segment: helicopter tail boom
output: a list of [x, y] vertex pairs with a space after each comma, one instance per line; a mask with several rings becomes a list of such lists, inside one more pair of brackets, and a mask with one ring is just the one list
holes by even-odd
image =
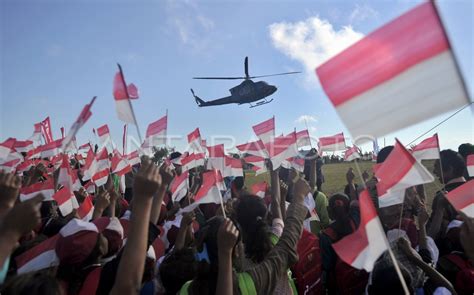
[[196, 95], [195, 94], [192, 88], [190, 89], [192, 94], [193, 95], [198, 106], [205, 106], [206, 104], [207, 103]]

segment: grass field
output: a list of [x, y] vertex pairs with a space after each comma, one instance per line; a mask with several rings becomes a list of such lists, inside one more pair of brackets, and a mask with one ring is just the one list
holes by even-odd
[[[359, 185], [361, 182], [361, 178], [358, 173], [354, 162], [342, 162], [344, 163], [326, 164], [322, 167], [322, 169], [325, 179], [325, 181], [322, 186], [322, 190], [328, 197], [337, 192], [343, 191], [346, 184], [346, 173], [350, 167], [352, 167], [356, 176], [356, 181]], [[248, 188], [253, 184], [261, 181], [265, 181], [269, 182], [269, 175], [267, 172], [257, 176], [256, 177], [253, 171], [246, 172], [245, 186]], [[441, 183], [436, 179], [436, 182], [425, 185], [427, 200], [427, 208], [431, 209], [431, 203], [435, 193], [442, 187]], [[360, 168], [362, 173], [365, 169], [372, 177], [372, 169], [374, 162], [364, 161], [359, 163]], [[434, 161], [424, 161], [423, 164], [431, 174], [433, 170]]]

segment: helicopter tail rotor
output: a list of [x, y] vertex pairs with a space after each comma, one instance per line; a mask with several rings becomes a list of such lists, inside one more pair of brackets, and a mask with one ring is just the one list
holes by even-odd
[[206, 102], [201, 99], [196, 95], [195, 94], [192, 88], [190, 89], [192, 94], [193, 95], [198, 106], [203, 106], [205, 103]]

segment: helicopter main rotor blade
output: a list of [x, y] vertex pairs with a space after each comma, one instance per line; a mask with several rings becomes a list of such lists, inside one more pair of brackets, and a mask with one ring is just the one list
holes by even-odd
[[243, 69], [245, 69], [245, 73], [246, 79], [249, 79], [248, 66], [248, 57], [245, 57], [245, 61], [244, 64], [245, 68]]
[[193, 79], [198, 79], [215, 80], [233, 80], [246, 79], [246, 77], [193, 77]]
[[302, 73], [299, 71], [295, 71], [297, 72], [289, 72], [274, 74], [267, 75], [253, 76], [249, 77], [249, 79], [258, 78], [274, 76], [286, 75], [293, 74]]

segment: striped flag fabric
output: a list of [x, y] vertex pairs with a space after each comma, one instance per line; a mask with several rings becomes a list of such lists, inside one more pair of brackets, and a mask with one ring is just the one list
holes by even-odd
[[191, 153], [185, 157], [181, 160], [182, 170], [183, 171], [191, 170], [192, 169], [199, 166], [203, 166], [205, 161], [205, 155], [202, 153]]
[[63, 139], [59, 139], [50, 142], [44, 145], [39, 146], [38, 149], [41, 158], [48, 158], [56, 156], [62, 153], [63, 152], [62, 147], [62, 143]]
[[224, 171], [225, 167], [225, 156], [224, 144], [218, 144], [220, 145], [208, 146], [207, 148], [208, 154], [207, 169], [217, 169], [221, 171]]
[[79, 206], [78, 204], [75, 196], [69, 188], [65, 187], [64, 187], [59, 190], [53, 195], [53, 199], [57, 202], [59, 208], [62, 215], [65, 216], [69, 215], [73, 210], [73, 209], [77, 209]]
[[81, 111], [78, 117], [71, 127], [67, 135], [64, 139], [63, 142], [63, 149], [67, 149], [72, 141], [73, 141], [76, 135], [79, 130], [89, 119], [92, 115], [91, 109], [93, 104], [95, 101], [96, 97], [93, 97], [90, 103], [85, 105]]
[[265, 164], [265, 158], [257, 156], [248, 156], [242, 159], [248, 164], [252, 164], [255, 169], [253, 170], [257, 173], [255, 174], [258, 175], [267, 171]]
[[[467, 104], [469, 100], [446, 34], [433, 1], [427, 1], [381, 27], [318, 67], [316, 72], [324, 90], [354, 139], [361, 142], [384, 135]], [[376, 111], [368, 112], [375, 105], [380, 106]]]
[[118, 118], [124, 122], [133, 124], [137, 125], [131, 102], [130, 99], [138, 99], [138, 90], [136, 86], [132, 84], [127, 85], [125, 81], [122, 69], [120, 65], [118, 65], [119, 71], [114, 75], [113, 88], [113, 94], [116, 106], [116, 110], [118, 115]]
[[311, 146], [311, 139], [309, 133], [307, 129], [303, 130], [302, 130], [296, 133], [297, 143], [297, 147], [300, 148], [307, 146]]
[[243, 170], [242, 163], [241, 159], [237, 159], [229, 156], [225, 156], [225, 168], [223, 172], [222, 170], [222, 176], [225, 177], [236, 177], [243, 176]]
[[3, 171], [7, 173], [11, 173], [15, 171], [15, 170], [21, 163], [21, 159], [17, 159], [8, 160], [0, 163], [0, 171]]
[[474, 177], [474, 154], [470, 154], [472, 155], [468, 155], [466, 161], [466, 165], [468, 173], [468, 174], [470, 177]]
[[21, 153], [25, 152], [24, 153], [30, 152], [29, 151], [34, 149], [33, 141], [29, 140], [21, 141], [16, 140], [13, 147], [17, 152]]
[[397, 140], [394, 147], [386, 159], [375, 171], [375, 175], [378, 180], [377, 187], [379, 207], [385, 207], [403, 203], [405, 192], [407, 188], [421, 184], [433, 182], [434, 178], [422, 164], [418, 162], [404, 146]]
[[107, 150], [108, 149], [103, 148], [102, 150], [97, 153], [96, 158], [97, 166], [97, 170], [109, 169], [110, 167], [110, 163], [109, 156]]
[[95, 173], [92, 177], [91, 179], [93, 183], [97, 186], [101, 186], [106, 184], [109, 176], [109, 170], [107, 167], [106, 169], [100, 170]]
[[347, 149], [344, 154], [344, 160], [347, 161], [351, 161], [356, 159], [360, 159], [361, 155], [360, 156], [360, 151], [358, 147], [354, 145], [354, 146]]
[[273, 165], [273, 169], [277, 169], [286, 159], [297, 156], [298, 154], [296, 135], [296, 131], [285, 136], [276, 137], [273, 141], [266, 145], [266, 149], [268, 152]]
[[433, 136], [426, 139], [421, 142], [417, 145], [412, 148], [411, 152], [415, 159], [419, 161], [424, 160], [434, 159], [438, 159], [440, 158], [439, 149], [439, 143], [438, 136], [439, 135], [435, 134]]
[[55, 249], [57, 241], [60, 238], [58, 233], [16, 257], [15, 259], [17, 267], [17, 273], [22, 274], [39, 270], [59, 265], [59, 259], [56, 253]]
[[281, 165], [288, 169], [294, 168], [295, 170], [301, 172], [302, 174], [304, 170], [304, 166], [305, 160], [302, 158], [296, 157], [293, 157], [289, 158], [285, 161], [284, 162], [285, 165]]
[[267, 190], [268, 186], [267, 182], [263, 181], [261, 182], [259, 182], [252, 185], [250, 189], [251, 193], [261, 198], [264, 198]]
[[0, 160], [8, 159], [7, 158], [11, 152], [15, 151], [14, 150], [15, 139], [11, 138], [8, 139], [4, 141], [5, 142], [0, 143]]
[[259, 141], [249, 142], [244, 144], [238, 145], [235, 147], [242, 153], [246, 153], [252, 155], [261, 157], [266, 158], [269, 156], [264, 143], [261, 140], [257, 140]]
[[128, 161], [131, 166], [133, 166], [141, 163], [140, 157], [138, 151], [134, 151], [127, 155], [127, 157]]
[[22, 162], [17, 166], [16, 167], [16, 171], [17, 173], [21, 173], [27, 171], [32, 167], [36, 166], [38, 164], [39, 160], [28, 159]]
[[220, 204], [222, 199], [221, 192], [219, 186], [218, 173], [214, 173], [212, 170], [208, 172], [203, 174], [202, 184], [200, 188], [194, 197], [194, 202], [181, 210], [181, 212], [189, 212], [193, 210], [201, 204], [213, 203]]
[[333, 248], [341, 260], [357, 269], [364, 269], [368, 272], [371, 272], [377, 259], [388, 249], [388, 243], [386, 240], [385, 233], [381, 224], [375, 208], [367, 190], [365, 190], [359, 195], [360, 216], [361, 218], [359, 228], [353, 233], [346, 236], [339, 241], [333, 244]]
[[85, 181], [90, 179], [97, 169], [97, 162], [96, 157], [92, 149], [89, 149], [85, 162], [85, 164], [82, 171], [83, 171], [83, 176], [82, 180]]
[[200, 132], [199, 128], [196, 128], [196, 129], [187, 135], [188, 143], [190, 147], [191, 151], [195, 151], [199, 153], [203, 153], [205, 152], [205, 148], [202, 145], [202, 141]]
[[184, 171], [181, 175], [175, 177], [172, 182], [170, 188], [170, 190], [172, 194], [172, 199], [174, 202], [178, 202], [183, 198], [184, 198], [189, 188], [189, 173], [188, 171]]
[[28, 138], [31, 140], [37, 144], [41, 142], [42, 135], [41, 128], [41, 123], [37, 123], [35, 124], [34, 125], [34, 131], [32, 136]]
[[20, 201], [24, 202], [25, 201], [30, 199], [41, 193], [44, 197], [44, 201], [49, 201], [53, 200], [52, 198], [55, 192], [54, 188], [54, 180], [51, 176], [50, 178], [43, 182], [39, 182], [26, 187], [21, 188], [20, 191]]
[[272, 118], [267, 120], [252, 127], [254, 132], [261, 141], [265, 144], [266, 144], [270, 142], [274, 139], [275, 135], [275, 119], [273, 116]]
[[146, 140], [148, 141], [148, 145], [150, 146], [161, 145], [166, 145], [167, 123], [167, 115], [165, 115], [165, 116], [154, 122], [149, 124], [147, 129], [146, 132]]
[[109, 144], [111, 140], [111, 137], [109, 129], [107, 124], [100, 126], [96, 131], [99, 138], [100, 143], [105, 146]]
[[63, 153], [62, 158], [62, 160], [59, 172], [57, 183], [67, 188], [72, 191], [73, 191], [73, 183], [74, 185], [73, 179], [72, 170], [69, 163], [69, 159], [67, 155]]
[[120, 155], [118, 151], [115, 151], [111, 160], [111, 169], [112, 173], [114, 173], [119, 176], [122, 176], [132, 171], [132, 167], [131, 166], [126, 159]]
[[89, 221], [91, 220], [93, 215], [94, 207], [92, 200], [93, 199], [89, 196], [86, 196], [84, 200], [77, 210], [77, 214], [79, 218], [80, 219], [84, 221]]
[[40, 124], [41, 128], [41, 132], [45, 141], [46, 145], [47, 144], [53, 141], [50, 119], [48, 116], [47, 118], [43, 120]]
[[471, 218], [474, 218], [474, 180], [471, 180], [451, 191], [447, 193], [446, 197], [453, 206], [457, 210], [462, 212]]
[[342, 132], [332, 136], [322, 137], [319, 138], [319, 142], [318, 144], [320, 152], [325, 152], [323, 151], [331, 152], [347, 150], [346, 149], [344, 134]]

